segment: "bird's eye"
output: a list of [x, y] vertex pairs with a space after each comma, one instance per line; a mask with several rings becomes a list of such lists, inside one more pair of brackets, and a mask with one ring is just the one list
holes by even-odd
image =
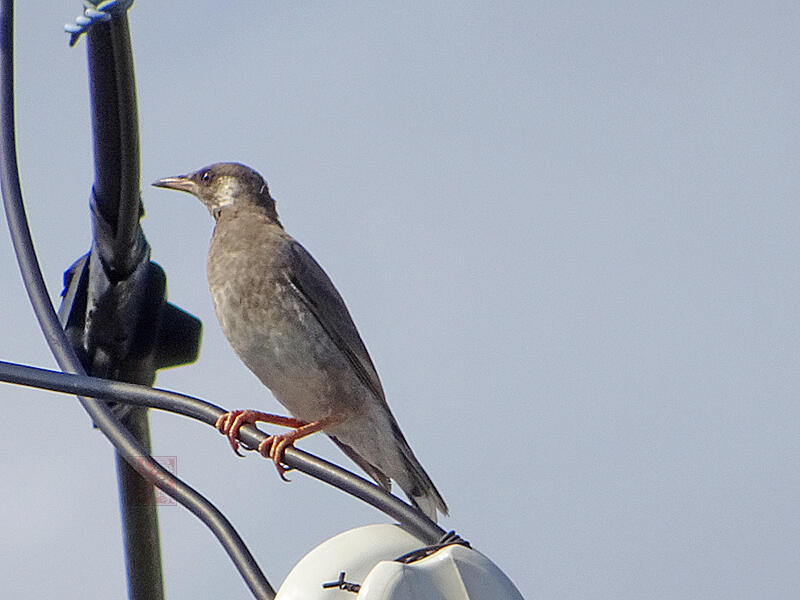
[[206, 171], [202, 173], [201, 178], [202, 181], [207, 182], [211, 179], [209, 171]]

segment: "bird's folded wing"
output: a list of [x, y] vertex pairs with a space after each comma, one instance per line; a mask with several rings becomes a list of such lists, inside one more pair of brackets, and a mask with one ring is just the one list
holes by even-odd
[[342, 298], [323, 269], [300, 243], [293, 241], [290, 250], [293, 255], [290, 261], [289, 280], [291, 286], [300, 299], [315, 317], [323, 329], [351, 364], [358, 377], [373, 393], [378, 400], [385, 404], [385, 396], [376, 370]]

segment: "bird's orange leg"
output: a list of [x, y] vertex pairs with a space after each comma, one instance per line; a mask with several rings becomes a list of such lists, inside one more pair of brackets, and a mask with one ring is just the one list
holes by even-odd
[[222, 414], [216, 421], [215, 426], [220, 432], [227, 437], [234, 452], [239, 456], [243, 456], [239, 451], [240, 445], [238, 439], [239, 430], [246, 424], [254, 424], [258, 422], [263, 422], [296, 429], [304, 427], [308, 423], [289, 417], [285, 417], [277, 415], [250, 410], [235, 410]]
[[295, 441], [317, 432], [331, 425], [342, 421], [341, 417], [330, 416], [321, 420], [303, 424], [292, 431], [282, 434], [270, 436], [261, 442], [257, 449], [260, 454], [266, 458], [270, 458], [275, 465], [281, 478], [285, 481], [289, 481], [284, 475], [289, 469], [281, 464], [286, 448], [293, 446]]

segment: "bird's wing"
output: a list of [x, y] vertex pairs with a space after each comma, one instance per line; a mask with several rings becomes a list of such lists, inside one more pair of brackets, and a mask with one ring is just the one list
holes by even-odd
[[385, 396], [376, 370], [342, 298], [323, 269], [301, 244], [293, 240], [290, 246], [291, 255], [289, 274], [289, 281], [294, 291], [315, 317], [323, 329], [347, 359], [360, 379], [373, 393], [380, 402], [385, 404]]
[[350, 446], [342, 442], [336, 436], [330, 436], [331, 440], [336, 443], [343, 452], [366, 473], [376, 481], [381, 488], [387, 491], [391, 491], [391, 480], [387, 475], [376, 466], [370, 463]]

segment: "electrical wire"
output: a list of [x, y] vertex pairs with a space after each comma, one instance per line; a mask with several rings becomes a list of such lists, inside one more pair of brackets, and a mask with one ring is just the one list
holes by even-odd
[[[106, 399], [139, 406], [145, 406], [192, 418], [213, 426], [218, 418], [226, 410], [200, 398], [156, 388], [83, 375], [71, 374], [13, 363], [0, 361], [0, 381], [63, 393]], [[287, 447], [284, 461], [289, 467], [305, 473], [356, 497], [368, 503], [399, 521], [411, 532], [428, 544], [440, 542], [445, 532], [418, 510], [378, 487], [373, 483], [323, 459], [293, 447]], [[251, 425], [246, 425], [240, 430], [239, 439], [247, 448], [255, 448], [268, 436]]]

